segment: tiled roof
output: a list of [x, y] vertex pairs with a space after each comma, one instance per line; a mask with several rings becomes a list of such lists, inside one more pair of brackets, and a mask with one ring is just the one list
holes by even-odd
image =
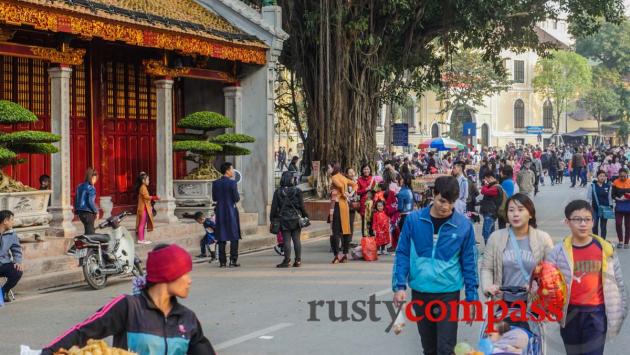
[[20, 0], [19, 2], [29, 3], [71, 11], [113, 20], [190, 34], [241, 44], [259, 46], [264, 46], [264, 44], [251, 35], [245, 33], [232, 25], [227, 21], [212, 11], [201, 6], [193, 0]]

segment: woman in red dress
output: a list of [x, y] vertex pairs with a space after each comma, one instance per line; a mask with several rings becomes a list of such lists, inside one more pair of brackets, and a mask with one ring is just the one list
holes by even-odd
[[357, 193], [360, 197], [360, 207], [359, 212], [361, 216], [362, 220], [362, 236], [366, 236], [365, 204], [367, 197], [369, 191], [373, 190], [376, 185], [376, 181], [374, 175], [373, 177], [371, 168], [368, 164], [364, 164], [361, 168], [361, 175], [357, 181], [358, 185]]

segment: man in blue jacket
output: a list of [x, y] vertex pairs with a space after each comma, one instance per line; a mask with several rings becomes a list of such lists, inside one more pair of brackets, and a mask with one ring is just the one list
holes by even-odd
[[[457, 341], [457, 322], [449, 321], [453, 308], [449, 306], [449, 301], [458, 302], [460, 298], [460, 290], [465, 286], [465, 301], [478, 301], [477, 251], [473, 226], [464, 215], [454, 210], [454, 205], [459, 196], [459, 184], [454, 176], [439, 177], [435, 182], [433, 204], [426, 208], [410, 213], [401, 232], [396, 254], [393, 271], [392, 286], [394, 293], [394, 302], [397, 307], [403, 304], [406, 299], [407, 283], [412, 290], [412, 298], [415, 315], [424, 317], [417, 323], [424, 354], [452, 354]], [[424, 306], [432, 301], [440, 301], [446, 304], [446, 316], [440, 314], [441, 307], [437, 306], [425, 311]], [[425, 315], [431, 312], [435, 317], [446, 320], [437, 322], [429, 321]], [[452, 319], [458, 318], [456, 313]]]

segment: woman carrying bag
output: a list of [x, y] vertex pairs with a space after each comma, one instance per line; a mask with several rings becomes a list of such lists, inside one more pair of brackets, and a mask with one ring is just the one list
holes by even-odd
[[291, 245], [292, 241], [295, 249], [295, 260], [292, 267], [301, 267], [301, 242], [300, 238], [301, 232], [301, 228], [304, 227], [308, 218], [303, 201], [302, 192], [294, 186], [294, 181], [292, 172], [287, 171], [282, 174], [279, 188], [274, 193], [271, 207], [270, 218], [272, 224], [271, 233], [278, 232], [273, 228], [279, 228], [283, 236], [284, 248], [284, 261], [276, 266], [279, 268], [289, 268], [291, 261]]
[[[615, 218], [613, 209], [611, 205], [612, 199], [612, 190], [610, 182], [607, 179], [607, 173], [603, 170], [599, 170], [597, 173], [596, 178], [589, 186], [586, 195], [586, 200], [590, 202], [593, 208], [594, 214], [594, 221], [592, 233], [606, 239], [607, 231], [607, 220]], [[598, 226], [601, 231], [601, 235], [598, 231]]]
[[[527, 295], [513, 295], [508, 293], [504, 294], [499, 290], [501, 286], [523, 286], [528, 287], [533, 269], [542, 261], [553, 248], [553, 243], [550, 237], [546, 232], [536, 229], [536, 221], [535, 208], [531, 199], [524, 194], [518, 193], [507, 199], [507, 215], [509, 227], [495, 231], [489, 237], [484, 253], [480, 271], [483, 294], [489, 297], [494, 297], [505, 300], [509, 308], [519, 308], [517, 301], [531, 303]], [[517, 325], [529, 329], [524, 323]]]

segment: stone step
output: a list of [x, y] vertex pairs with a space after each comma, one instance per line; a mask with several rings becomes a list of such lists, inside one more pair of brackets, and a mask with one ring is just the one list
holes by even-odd
[[[64, 256], [57, 257], [39, 258], [26, 263], [26, 272], [15, 290], [19, 293], [40, 292], [48, 288], [84, 282], [82, 271], [74, 257]], [[263, 225], [261, 233], [244, 237], [239, 243], [239, 253], [244, 253], [272, 247], [276, 245], [276, 237], [268, 232]], [[175, 243], [186, 249], [193, 256], [199, 254], [199, 241], [201, 237], [200, 233], [186, 234], [176, 237], [160, 239], [161, 242]], [[301, 236], [302, 240], [330, 235], [330, 226], [324, 222], [314, 222], [311, 226], [303, 230]], [[158, 242], [147, 245], [136, 245], [136, 253], [145, 263], [148, 252], [152, 250]]]
[[68, 249], [72, 242], [72, 238], [48, 237], [44, 237], [41, 241], [35, 242], [25, 242], [21, 243], [22, 249], [23, 249], [24, 259], [32, 259], [44, 257], [47, 257], [64, 254]]
[[34, 275], [52, 273], [66, 270], [74, 268], [78, 265], [78, 261], [73, 257], [65, 255], [63, 256], [55, 256], [42, 258], [28, 259], [24, 259], [25, 275]]

